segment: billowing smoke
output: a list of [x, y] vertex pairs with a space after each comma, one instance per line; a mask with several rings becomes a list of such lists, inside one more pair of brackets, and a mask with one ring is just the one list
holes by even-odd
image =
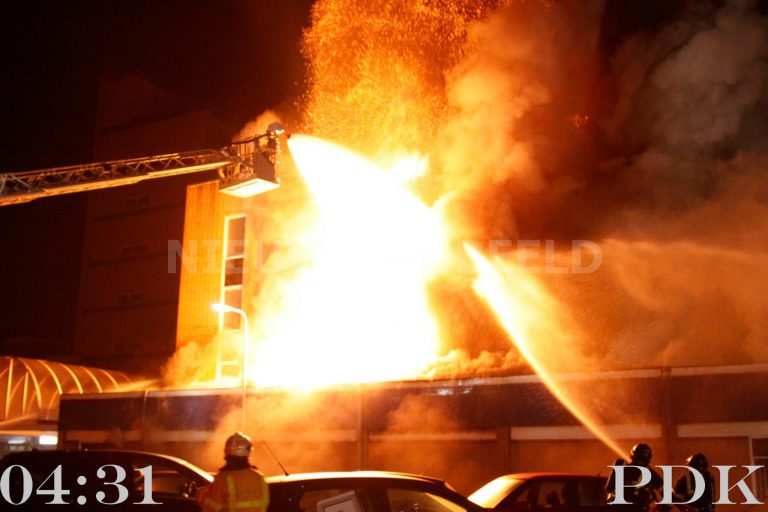
[[369, 464], [376, 469], [402, 471], [426, 475], [438, 475], [456, 486], [458, 482], [466, 486], [463, 491], [469, 493], [496, 475], [488, 469], [491, 462], [487, 459], [483, 462], [469, 455], [475, 446], [468, 443], [441, 440], [441, 436], [458, 431], [462, 428], [462, 422], [450, 408], [428, 395], [410, 395], [404, 397], [397, 408], [391, 411], [386, 418], [386, 430], [379, 439], [374, 435], [369, 447]]
[[[557, 261], [571, 257], [558, 251], [578, 239], [594, 240], [600, 248], [602, 265], [590, 274], [541, 273], [540, 278], [578, 322], [579, 360], [586, 355], [602, 368], [765, 361], [766, 300], [761, 292], [766, 278], [765, 200], [766, 96], [768, 29], [758, 4], [749, 1], [653, 3], [659, 14], [639, 23], [628, 18], [638, 13], [620, 2], [467, 2], [457, 11], [440, 16], [418, 2], [386, 2], [392, 12], [341, 1], [319, 2], [307, 41], [313, 76], [307, 119], [312, 129], [375, 155], [404, 148], [429, 152], [432, 164], [421, 195], [441, 210], [454, 228], [456, 239], [486, 242], [494, 240], [554, 240]], [[500, 353], [499, 332], [473, 311], [476, 301], [457, 297], [467, 292], [465, 275], [438, 284], [437, 309], [461, 313], [466, 325], [456, 326], [449, 347], [465, 348], [478, 366], [519, 363], [514, 355]], [[365, 108], [375, 108], [374, 122], [345, 124], [340, 119], [365, 119]], [[344, 30], [325, 30], [340, 21], [341, 14], [355, 21]], [[343, 61], [346, 72], [333, 73], [328, 70]], [[472, 368], [474, 363], [456, 362], [459, 367]], [[346, 37], [355, 30], [366, 38]], [[408, 26], [402, 16], [414, 17]]]
[[[430, 172], [417, 185], [422, 198], [442, 214], [453, 229], [457, 250], [468, 240], [483, 248], [505, 246], [508, 258], [519, 258], [519, 241], [536, 241], [545, 261], [550, 250], [552, 266], [538, 265], [534, 276], [560, 301], [537, 313], [543, 318], [567, 317], [570, 332], [542, 329], [553, 336], [547, 343], [569, 340], [550, 351], [549, 367], [565, 370], [564, 360], [586, 369], [768, 362], [768, 234], [768, 179], [766, 175], [768, 131], [768, 23], [759, 3], [741, 0], [687, 2], [565, 1], [523, 0], [463, 2], [318, 0], [305, 39], [310, 88], [305, 99], [305, 129], [382, 160], [415, 151], [430, 157]], [[446, 359], [434, 369], [436, 375], [494, 374], [519, 370], [525, 364], [483, 302], [472, 292], [472, 272], [459, 271], [433, 283], [433, 302], [443, 321]], [[262, 213], [266, 218], [264, 240], [291, 241], [309, 215], [305, 189], [286, 187]], [[277, 248], [266, 264], [255, 316], [269, 314], [273, 297], [303, 263], [289, 247]], [[443, 422], [441, 429], [461, 428], [424, 403], [408, 402], [389, 419], [392, 436]], [[599, 249], [599, 266], [584, 274], [570, 270], [572, 240], [591, 240]], [[403, 464], [405, 448], [382, 444], [371, 451], [381, 461]], [[446, 475], [455, 453], [449, 453], [433, 467], [420, 468], [415, 461], [405, 469]], [[644, 7], [659, 14], [637, 22], [630, 18]]]
[[603, 151], [596, 176], [587, 181], [583, 199], [596, 206], [586, 209], [603, 252], [603, 267], [592, 277], [580, 279], [586, 294], [570, 288], [569, 304], [581, 314], [589, 339], [605, 351], [602, 366], [685, 365], [760, 362], [768, 361], [768, 347], [765, 342], [767, 302], [761, 292], [768, 278], [766, 251], [766, 139], [768, 68], [768, 27], [755, 2], [731, 1], [716, 5], [706, 2], [694, 3], [682, 9], [664, 26], [628, 36], [609, 57], [608, 78], [612, 83], [613, 97], [600, 108], [605, 114], [598, 120]]
[[242, 431], [252, 438], [253, 446], [250, 461], [268, 475], [279, 475], [285, 472], [296, 473], [319, 471], [354, 470], [357, 464], [357, 444], [356, 431], [358, 419], [354, 389], [343, 389], [328, 393], [305, 393], [272, 389], [248, 397], [244, 417], [241, 405], [241, 397], [237, 392], [223, 397], [215, 413], [216, 427], [204, 444], [161, 441], [149, 446], [151, 450], [172, 452], [213, 473], [224, 464], [224, 449], [226, 439], [235, 432]]
[[597, 82], [598, 49], [601, 3], [573, 2], [554, 3], [536, 2], [517, 2], [488, 14], [488, 18], [469, 27], [466, 57], [447, 73], [446, 93], [451, 109], [439, 133], [437, 174], [441, 183], [441, 206], [450, 213], [458, 208], [458, 215], [450, 215], [462, 238], [509, 239], [519, 236], [518, 216], [543, 216], [541, 220], [520, 218], [520, 222], [554, 224], [545, 210], [546, 206], [563, 200], [595, 166], [592, 144], [582, 127], [589, 122], [592, 94]]

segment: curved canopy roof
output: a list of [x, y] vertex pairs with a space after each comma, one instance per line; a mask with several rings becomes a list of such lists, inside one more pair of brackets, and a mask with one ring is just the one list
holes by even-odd
[[6, 356], [0, 356], [0, 427], [7, 426], [29, 420], [37, 420], [48, 421], [57, 419], [59, 398], [62, 393], [96, 393], [125, 391], [136, 387], [131, 379], [123, 373], [95, 368], [50, 361]]

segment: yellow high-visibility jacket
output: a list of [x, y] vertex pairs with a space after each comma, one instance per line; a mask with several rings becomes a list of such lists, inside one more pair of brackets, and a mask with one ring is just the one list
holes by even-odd
[[238, 470], [223, 470], [218, 473], [213, 482], [205, 491], [202, 501], [202, 512], [266, 512], [269, 502], [269, 490], [263, 474], [254, 468], [245, 468]]

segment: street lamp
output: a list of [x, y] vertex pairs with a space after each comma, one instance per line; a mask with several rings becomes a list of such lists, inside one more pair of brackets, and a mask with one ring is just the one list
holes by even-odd
[[242, 330], [243, 334], [242, 345], [242, 402], [241, 406], [242, 412], [242, 430], [244, 433], [246, 426], [246, 409], [247, 387], [248, 344], [248, 319], [246, 314], [243, 310], [221, 303], [213, 303], [210, 308], [218, 313], [234, 313], [240, 315], [243, 321], [243, 326]]

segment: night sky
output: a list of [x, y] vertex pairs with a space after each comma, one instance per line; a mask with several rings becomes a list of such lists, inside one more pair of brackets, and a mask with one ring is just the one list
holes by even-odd
[[[17, 2], [2, 15], [2, 72], [0, 90], [0, 171], [7, 172], [92, 162], [99, 76], [142, 75], [181, 98], [190, 111], [207, 109], [231, 127], [233, 135], [248, 121], [269, 107], [296, 101], [303, 89], [303, 62], [299, 48], [302, 27], [308, 23], [310, 0], [209, 1], [145, 0], [132, 1], [94, 0], [86, 1]], [[39, 355], [39, 344], [50, 356], [69, 353], [73, 337], [85, 214], [85, 194], [75, 194], [0, 208], [0, 353]]]

